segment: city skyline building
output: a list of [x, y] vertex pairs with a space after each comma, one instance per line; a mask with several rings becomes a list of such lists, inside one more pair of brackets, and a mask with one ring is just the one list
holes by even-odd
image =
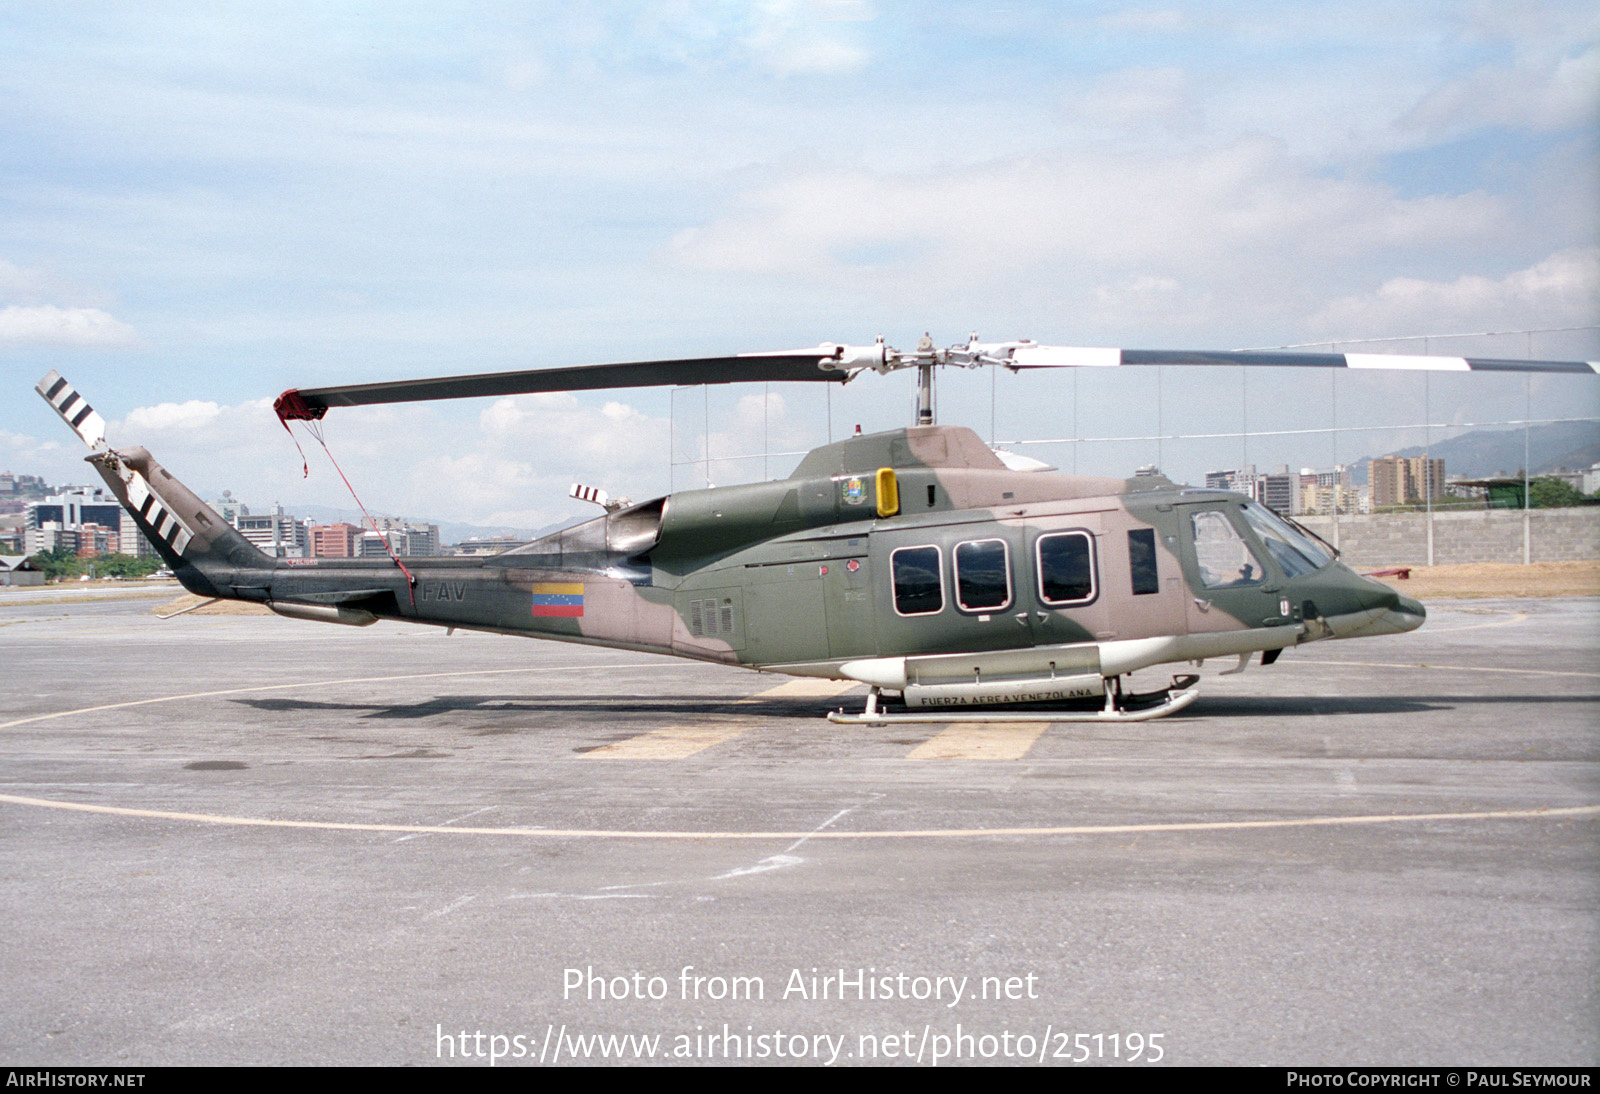
[[1386, 456], [1368, 461], [1368, 476], [1372, 509], [1425, 503], [1430, 500], [1439, 500], [1445, 496], [1445, 464], [1443, 458]]
[[310, 525], [309, 530], [312, 555], [316, 557], [337, 558], [356, 557], [358, 550], [358, 540], [362, 533], [361, 527], [344, 522], [325, 525]]
[[310, 558], [310, 544], [306, 523], [284, 510], [282, 504], [275, 504], [272, 511], [263, 513], [241, 513], [235, 526], [240, 533], [266, 555], [273, 558]]
[[102, 488], [81, 487], [66, 490], [26, 504], [23, 549], [26, 556], [70, 545], [74, 553], [85, 556], [119, 553], [137, 557], [152, 556], [154, 550], [138, 527], [112, 495]]

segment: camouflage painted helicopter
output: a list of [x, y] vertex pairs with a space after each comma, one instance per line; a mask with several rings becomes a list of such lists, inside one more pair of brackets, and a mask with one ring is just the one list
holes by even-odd
[[[1156, 692], [1134, 695], [1123, 684], [1138, 669], [1225, 657], [1271, 665], [1283, 649], [1310, 641], [1401, 633], [1423, 624], [1424, 606], [1348, 569], [1325, 541], [1241, 494], [1178, 486], [1159, 476], [1121, 480], [1012, 469], [969, 429], [934, 424], [933, 377], [936, 366], [1030, 368], [1206, 364], [1600, 373], [1592, 363], [1372, 355], [1135, 351], [1041, 346], [1032, 342], [980, 343], [975, 336], [966, 344], [938, 350], [926, 336], [915, 352], [827, 343], [808, 349], [728, 357], [583, 366], [284, 392], [275, 405], [282, 421], [317, 420], [335, 406], [540, 392], [761, 381], [845, 382], [866, 371], [919, 370], [917, 424], [832, 443], [809, 452], [787, 479], [675, 493], [636, 504], [615, 504], [595, 490], [576, 493], [606, 505], [605, 515], [488, 558], [276, 559], [266, 556], [139, 447], [109, 448], [102, 418], [54, 371], [37, 389], [94, 451], [88, 459], [187, 589], [205, 597], [256, 601], [287, 617], [362, 626], [386, 619], [660, 653], [781, 673], [856, 681], [870, 688], [864, 712], [829, 716], [844, 722], [963, 719], [1144, 720], [1178, 711], [1198, 697], [1198, 676], [1189, 673]], [[896, 695], [904, 711], [879, 706]]]

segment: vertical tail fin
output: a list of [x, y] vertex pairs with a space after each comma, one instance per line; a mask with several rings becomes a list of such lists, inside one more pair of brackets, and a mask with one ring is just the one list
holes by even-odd
[[40, 394], [95, 452], [87, 458], [155, 549], [188, 589], [206, 596], [236, 596], [229, 586], [238, 570], [272, 570], [273, 562], [204, 502], [156, 462], [147, 450], [137, 446], [114, 451], [106, 445], [104, 420], [59, 373], [52, 371], [35, 386]]
[[[116, 486], [111, 481], [112, 475], [121, 480], [125, 489], [117, 493], [128, 512], [134, 516], [153, 545], [165, 545], [175, 554], [181, 556], [194, 537], [194, 516], [186, 521], [163, 503], [145, 476], [120, 457], [109, 453], [89, 458], [115, 492]], [[145, 464], [152, 462], [145, 451]]]
[[88, 458], [149, 541], [181, 577], [180, 567], [193, 567], [214, 576], [219, 569], [271, 569], [274, 563], [176, 478], [159, 465], [145, 448], [136, 447], [100, 452]]

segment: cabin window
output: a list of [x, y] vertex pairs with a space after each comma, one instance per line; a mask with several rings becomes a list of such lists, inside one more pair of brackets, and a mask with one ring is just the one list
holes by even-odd
[[942, 570], [939, 547], [934, 546], [920, 546], [895, 550], [891, 556], [891, 565], [896, 613], [906, 616], [932, 614], [941, 611], [943, 606]]
[[1191, 518], [1196, 559], [1202, 584], [1208, 588], [1215, 588], [1258, 584], [1264, 577], [1262, 565], [1222, 511], [1206, 510], [1193, 513]]
[[954, 565], [959, 607], [967, 611], [996, 611], [1005, 609], [1011, 602], [1011, 593], [1008, 546], [1002, 539], [986, 539], [961, 543], [954, 549]]
[[1157, 594], [1160, 590], [1154, 528], [1129, 530], [1128, 537], [1132, 589], [1133, 595]]
[[1095, 573], [1092, 536], [1085, 532], [1067, 532], [1039, 536], [1036, 546], [1040, 597], [1045, 604], [1055, 605], [1087, 602], [1095, 598]]

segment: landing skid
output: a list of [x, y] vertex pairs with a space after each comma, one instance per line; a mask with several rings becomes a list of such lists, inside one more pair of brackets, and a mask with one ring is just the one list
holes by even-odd
[[841, 724], [874, 725], [913, 723], [986, 722], [1134, 722], [1155, 719], [1183, 709], [1199, 697], [1198, 675], [1174, 677], [1172, 687], [1153, 693], [1123, 695], [1119, 685], [1107, 688], [1105, 705], [1099, 710], [1071, 710], [1018, 707], [1000, 711], [992, 709], [942, 708], [936, 712], [910, 711], [886, 712], [879, 709], [880, 689], [875, 686], [870, 690], [863, 713], [851, 714], [841, 710], [828, 712], [828, 721]]

